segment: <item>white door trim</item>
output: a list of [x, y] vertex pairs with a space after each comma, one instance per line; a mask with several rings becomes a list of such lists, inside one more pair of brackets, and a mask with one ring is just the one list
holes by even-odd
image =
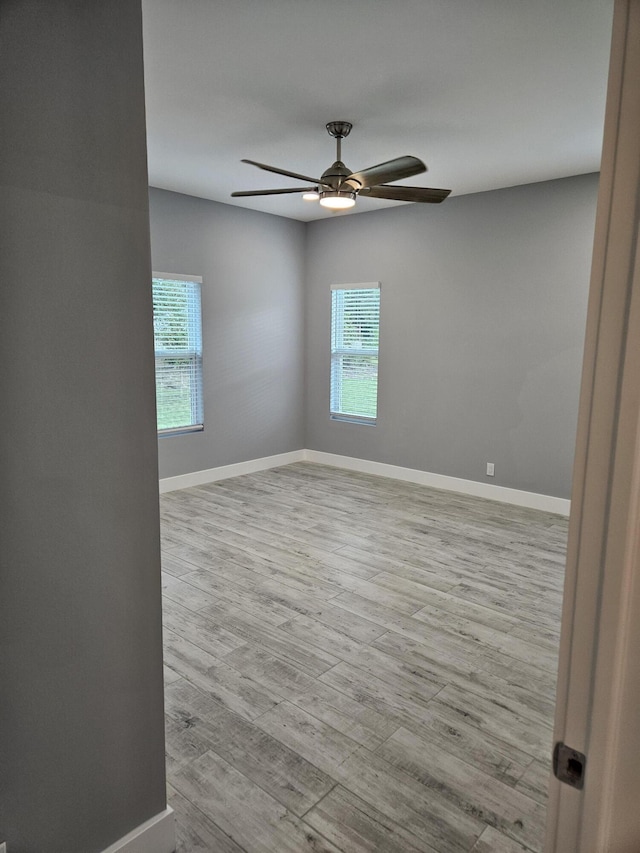
[[640, 745], [640, 722], [637, 717], [640, 676], [629, 655], [640, 640], [640, 593], [637, 580], [640, 569], [637, 514], [640, 498], [640, 258], [638, 254], [638, 213], [640, 209], [640, 0], [616, 0], [603, 152], [588, 313], [568, 547], [554, 738], [587, 755], [584, 791], [580, 791], [551, 779], [546, 844], [546, 853], [595, 853], [640, 850], [640, 775], [636, 758]]

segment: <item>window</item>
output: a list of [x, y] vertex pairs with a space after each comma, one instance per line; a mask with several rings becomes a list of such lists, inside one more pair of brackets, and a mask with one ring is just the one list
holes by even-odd
[[375, 423], [377, 411], [378, 358], [379, 334], [380, 292], [379, 282], [347, 285], [332, 285], [331, 336], [331, 373], [330, 416], [335, 419], [364, 423]]
[[203, 429], [201, 286], [200, 277], [153, 273], [153, 294], [155, 361], [157, 413], [157, 428], [160, 435], [176, 434]]

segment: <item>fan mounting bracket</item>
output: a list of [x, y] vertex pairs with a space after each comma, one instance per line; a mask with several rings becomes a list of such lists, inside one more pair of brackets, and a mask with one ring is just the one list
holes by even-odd
[[352, 123], [345, 121], [333, 121], [326, 124], [326, 129], [330, 136], [338, 139], [347, 137], [352, 129]]

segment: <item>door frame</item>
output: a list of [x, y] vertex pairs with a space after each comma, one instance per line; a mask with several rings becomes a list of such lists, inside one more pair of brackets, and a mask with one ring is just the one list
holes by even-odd
[[597, 853], [640, 850], [640, 671], [637, 661], [640, 650], [640, 258], [638, 224], [640, 208], [640, 0], [615, 0], [611, 56], [579, 413], [563, 608], [554, 739], [586, 755], [584, 787], [581, 791], [551, 777], [545, 850], [549, 853]]

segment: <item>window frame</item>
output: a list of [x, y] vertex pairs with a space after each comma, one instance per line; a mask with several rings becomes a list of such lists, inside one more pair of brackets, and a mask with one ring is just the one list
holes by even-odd
[[153, 313], [154, 325], [154, 350], [156, 389], [156, 423], [160, 410], [157, 393], [158, 385], [158, 359], [187, 358], [192, 359], [191, 376], [191, 382], [195, 389], [192, 393], [190, 401], [191, 413], [191, 423], [182, 425], [156, 429], [159, 438], [175, 435], [181, 435], [204, 431], [203, 369], [202, 318], [202, 284], [203, 280], [201, 276], [160, 272], [152, 271], [152, 290], [156, 281], [183, 282], [197, 285], [197, 301], [196, 326], [189, 325], [189, 347], [185, 349], [166, 349], [160, 350], [156, 349], [155, 330], [155, 308]]
[[[381, 283], [377, 282], [368, 282], [331, 285], [330, 330], [330, 420], [363, 425], [376, 425], [378, 418], [379, 355], [380, 307]], [[377, 319], [378, 343], [376, 347], [364, 347], [358, 348], [341, 346], [337, 346], [334, 333], [337, 324], [334, 314], [335, 299], [334, 294], [340, 291], [355, 291], [358, 290], [378, 290], [378, 315]], [[376, 388], [376, 412], [374, 417], [360, 413], [350, 413], [342, 411], [335, 405], [337, 396], [341, 394], [340, 381], [342, 377], [342, 371], [340, 359], [346, 356], [375, 358], [376, 374], [375, 378]]]

